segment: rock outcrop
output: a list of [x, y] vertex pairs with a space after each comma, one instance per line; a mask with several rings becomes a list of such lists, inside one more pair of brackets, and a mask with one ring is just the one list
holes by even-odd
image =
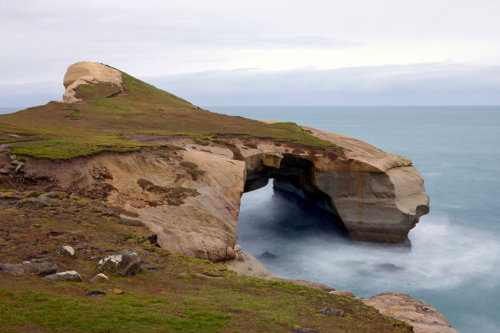
[[[241, 193], [263, 187], [271, 177], [275, 179], [275, 185], [282, 190], [292, 191], [331, 215], [333, 223], [340, 223], [354, 240], [401, 244], [406, 242], [409, 231], [428, 210], [428, 198], [424, 191], [422, 178], [408, 159], [386, 153], [358, 140], [339, 135], [313, 131], [342, 147], [326, 154], [321, 148], [297, 146], [293, 144], [282, 143], [278, 146], [271, 140], [264, 139], [256, 140], [256, 148], [248, 148], [238, 136], [231, 139], [231, 147], [219, 144], [201, 145], [188, 138], [148, 137], [149, 141], [182, 148], [166, 152], [168, 157], [146, 151], [127, 153], [106, 153], [62, 162], [25, 158], [25, 173], [28, 177], [52, 179], [63, 188], [92, 196], [102, 194], [111, 207], [121, 207], [125, 215], [141, 221], [157, 235], [159, 245], [171, 251], [214, 261], [223, 261], [235, 258], [236, 231]], [[235, 148], [241, 153], [239, 160], [234, 159]]]
[[115, 86], [118, 90], [121, 89], [122, 83], [122, 76], [120, 71], [100, 63], [82, 61], [74, 64], [69, 67], [64, 77], [64, 83], [65, 91], [63, 97], [64, 102], [73, 103], [83, 100], [82, 96], [79, 96], [76, 88], [82, 85], [97, 84], [101, 83], [108, 84]]
[[415, 298], [409, 295], [394, 292], [379, 294], [369, 298], [361, 299], [364, 303], [378, 309], [381, 313], [408, 323], [413, 327], [415, 333], [458, 333], [458, 331], [452, 328], [448, 320], [434, 308], [430, 306], [424, 301]]

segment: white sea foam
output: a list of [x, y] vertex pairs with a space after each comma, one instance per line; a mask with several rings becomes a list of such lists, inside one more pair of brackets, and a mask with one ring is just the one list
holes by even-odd
[[[412, 245], [411, 249], [374, 246], [346, 241], [335, 235], [318, 233], [317, 229], [311, 230], [307, 227], [307, 217], [295, 212], [280, 198], [272, 198], [272, 191], [267, 187], [265, 191], [251, 192], [242, 212], [242, 221], [245, 225], [240, 227], [240, 236], [244, 250], [256, 256], [266, 251], [273, 252], [279, 259], [264, 261], [264, 264], [275, 274], [286, 277], [312, 280], [329, 284], [335, 287], [354, 291], [363, 296], [368, 296], [376, 293], [392, 291], [440, 290], [465, 286], [473, 281], [493, 287], [498, 286], [500, 269], [500, 241], [493, 236], [479, 230], [449, 221], [448, 216], [435, 214], [423, 217], [415, 229], [410, 234]], [[283, 216], [282, 208], [299, 221], [280, 220]]]

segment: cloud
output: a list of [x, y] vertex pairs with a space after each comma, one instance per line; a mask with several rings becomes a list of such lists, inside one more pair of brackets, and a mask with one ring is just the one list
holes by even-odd
[[211, 71], [171, 76], [147, 78], [147, 81], [200, 105], [487, 105], [500, 104], [500, 67], [480, 67], [457, 64], [441, 63], [424, 64], [356, 67], [331, 70], [303, 69], [284, 71], [264, 71], [253, 69], [246, 69], [227, 71]]
[[[252, 68], [222, 71], [217, 70], [176, 75], [142, 78], [146, 81], [199, 105], [207, 106], [256, 105], [496, 105], [500, 104], [500, 67], [482, 67], [449, 63], [428, 63], [422, 64], [353, 67], [330, 70], [322, 70], [311, 68], [283, 71], [265, 71]], [[27, 106], [44, 103], [52, 99], [60, 99], [63, 91], [61, 82], [34, 82], [27, 84], [0, 84], [0, 102], [2, 106]]]

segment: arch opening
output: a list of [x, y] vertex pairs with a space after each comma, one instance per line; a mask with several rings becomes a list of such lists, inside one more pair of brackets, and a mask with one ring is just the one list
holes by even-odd
[[244, 193], [252, 192], [267, 186], [269, 192], [269, 180], [273, 179], [272, 190], [275, 199], [282, 201], [282, 205], [286, 206], [285, 201], [296, 206], [302, 213], [310, 215], [313, 218], [309, 219], [311, 223], [321, 225], [324, 231], [328, 233], [332, 232], [344, 238], [348, 237], [347, 231], [329, 195], [321, 191], [315, 184], [314, 166], [312, 161], [294, 154], [284, 154], [277, 167], [266, 165], [261, 160], [257, 167], [252, 170], [247, 172], [244, 189]]

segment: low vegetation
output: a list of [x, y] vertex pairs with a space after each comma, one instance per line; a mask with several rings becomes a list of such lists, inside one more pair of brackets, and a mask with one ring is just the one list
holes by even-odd
[[[0, 263], [17, 263], [35, 258], [46, 258], [59, 266], [59, 271], [76, 270], [82, 275], [84, 282], [53, 282], [37, 276], [11, 276], [0, 272], [0, 332], [32, 331], [73, 332], [292, 332], [295, 326], [326, 332], [412, 332], [406, 324], [379, 314], [376, 310], [352, 298], [334, 295], [286, 282], [273, 282], [238, 276], [223, 265], [171, 253], [158, 247], [150, 231], [144, 227], [121, 224], [117, 213], [124, 213], [123, 209], [117, 212], [105, 207], [101, 202], [62, 193], [45, 198], [37, 192], [27, 192], [4, 187], [0, 189]], [[142, 271], [139, 275], [124, 277], [112, 276], [109, 282], [90, 283], [89, 279], [98, 272], [96, 267], [98, 259], [123, 249], [135, 249], [143, 259]], [[46, 206], [36, 207], [28, 205], [20, 207], [18, 203], [26, 197], [45, 201]], [[71, 245], [76, 251], [75, 258], [57, 254], [57, 249], [64, 245]], [[340, 315], [325, 315], [322, 311], [325, 307]], [[102, 296], [85, 296], [91, 291]]]
[[123, 91], [113, 84], [103, 83], [78, 86], [76, 93], [78, 97], [84, 98], [83, 102], [71, 103], [50, 102], [44, 105], [30, 108], [12, 114], [0, 116], [0, 143], [10, 143], [14, 153], [40, 158], [65, 159], [87, 155], [102, 151], [131, 151], [152, 145], [131, 141], [130, 136], [138, 134], [173, 135], [193, 138], [198, 144], [207, 145], [216, 140], [223, 140], [224, 136], [240, 136], [262, 138], [271, 138], [277, 141], [287, 141], [299, 144], [335, 148], [332, 144], [311, 135], [294, 123], [283, 123], [267, 124], [254, 120], [215, 113], [201, 109], [182, 99], [123, 73]]

